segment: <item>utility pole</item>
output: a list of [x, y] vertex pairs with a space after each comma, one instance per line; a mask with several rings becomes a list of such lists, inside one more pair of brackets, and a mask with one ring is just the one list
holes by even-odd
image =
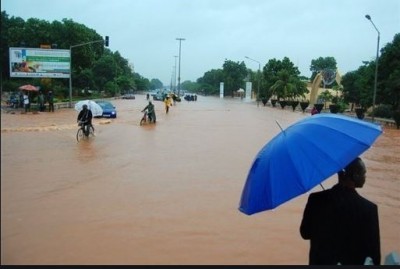
[[177, 38], [175, 39], [179, 41], [179, 62], [178, 77], [178, 98], [180, 95], [180, 84], [181, 76], [180, 78], [181, 62], [181, 41], [186, 40], [183, 38]]
[[109, 38], [110, 37], [106, 36], [104, 41], [103, 39], [89, 42], [79, 44], [70, 46], [70, 68], [69, 87], [69, 108], [72, 108], [72, 48], [78, 47], [90, 44], [103, 42], [108, 48], [109, 42]]
[[174, 71], [174, 84], [173, 91], [175, 94], [177, 89], [176, 84], [176, 73], [177, 61], [177, 57], [179, 56], [174, 56], [175, 60]]
[[258, 73], [257, 78], [258, 76], [257, 83], [258, 81], [257, 90], [257, 96], [256, 98], [257, 106], [259, 106], [259, 101], [260, 85], [260, 71], [261, 63], [258, 61], [247, 56], [244, 57], [257, 63], [258, 63], [259, 67], [258, 68]]

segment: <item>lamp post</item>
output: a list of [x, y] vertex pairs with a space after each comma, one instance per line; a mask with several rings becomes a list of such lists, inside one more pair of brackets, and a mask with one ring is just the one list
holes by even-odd
[[180, 76], [181, 62], [181, 41], [186, 40], [183, 38], [177, 38], [175, 39], [179, 41], [179, 62], [178, 77], [178, 98], [180, 95], [180, 78], [181, 80]]
[[178, 56], [174, 56], [175, 60], [174, 71], [174, 83], [173, 92], [176, 93], [176, 67], [177, 61], [176, 63], [177, 59]]
[[246, 58], [253, 61], [258, 63], [259, 66], [258, 71], [258, 77], [257, 84], [258, 82], [257, 89], [257, 95], [256, 99], [257, 103], [257, 107], [259, 105], [259, 101], [260, 85], [260, 67], [261, 63], [258, 61], [251, 58], [247, 56], [244, 57]]
[[375, 77], [374, 85], [373, 98], [373, 105], [372, 118], [373, 123], [374, 121], [374, 115], [376, 96], [377, 86], [378, 68], [379, 51], [380, 33], [379, 31], [373, 22], [369, 14], [364, 16], [371, 22], [378, 34], [377, 39], [377, 45], [376, 58]]
[[69, 64], [70, 68], [69, 85], [69, 108], [72, 108], [72, 48], [73, 48], [86, 45], [95, 43], [104, 42], [106, 46], [108, 46], [109, 40], [108, 36], [106, 36], [105, 42], [103, 39], [99, 40], [93, 41], [88, 42], [70, 46], [70, 53]]

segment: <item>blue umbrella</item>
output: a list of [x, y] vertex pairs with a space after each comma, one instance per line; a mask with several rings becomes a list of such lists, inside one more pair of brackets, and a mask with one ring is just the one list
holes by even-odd
[[241, 198], [239, 210], [248, 215], [275, 208], [280, 205], [308, 191], [342, 169], [349, 163], [370, 147], [382, 132], [381, 126], [347, 116], [336, 114], [323, 113], [307, 117], [297, 122], [283, 130], [263, 147], [256, 157], [248, 174]]

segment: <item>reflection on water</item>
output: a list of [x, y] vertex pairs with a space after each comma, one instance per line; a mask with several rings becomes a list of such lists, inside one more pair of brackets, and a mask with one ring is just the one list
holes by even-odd
[[95, 137], [91, 137], [88, 139], [84, 139], [79, 142], [77, 142], [77, 152], [76, 150], [78, 160], [81, 162], [88, 162], [93, 161], [97, 158], [96, 146], [94, 145], [95, 141]]
[[[237, 208], [249, 167], [259, 150], [280, 131], [276, 120], [284, 127], [309, 114], [261, 106], [243, 101], [200, 96], [197, 102], [183, 101], [170, 108], [169, 114], [165, 114], [163, 102], [154, 101], [157, 115], [157, 124], [140, 126], [141, 111], [147, 103], [145, 96], [137, 95], [135, 100], [112, 100], [118, 111], [118, 119], [94, 119], [96, 137], [87, 141], [76, 142], [76, 111], [66, 109], [51, 113], [2, 115], [1, 228], [2, 264], [307, 264], [309, 243], [299, 236], [299, 226], [308, 194], [300, 196], [274, 210], [250, 216], [240, 213]], [[394, 129], [385, 129], [372, 148], [363, 155], [368, 170], [366, 186], [359, 193], [378, 204], [380, 217], [382, 254], [395, 250], [400, 251], [400, 205], [399, 166], [400, 132]], [[322, 183], [326, 189], [337, 181], [335, 176]], [[320, 186], [311, 191], [321, 191]]]

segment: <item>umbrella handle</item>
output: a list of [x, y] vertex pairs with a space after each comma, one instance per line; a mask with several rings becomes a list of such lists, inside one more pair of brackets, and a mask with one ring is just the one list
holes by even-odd
[[283, 130], [283, 129], [277, 120], [275, 120], [277, 124], [281, 130], [282, 132]]
[[325, 189], [321, 183], [319, 184], [324, 191]]

